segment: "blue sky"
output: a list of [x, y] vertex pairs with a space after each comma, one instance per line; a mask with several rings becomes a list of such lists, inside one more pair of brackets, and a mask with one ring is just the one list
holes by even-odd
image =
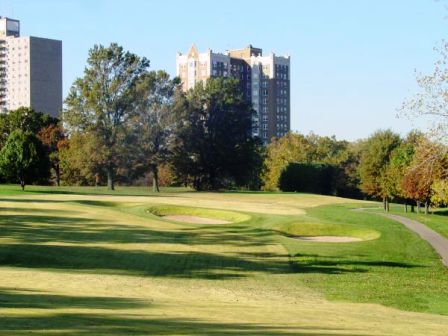
[[339, 0], [229, 1], [225, 2], [168, 0], [161, 1], [67, 0], [0, 0], [0, 14], [21, 20], [22, 34], [59, 39], [63, 40], [64, 64], [64, 94], [75, 78], [82, 75], [88, 49], [97, 43], [106, 44], [117, 42], [133, 52], [151, 59], [151, 69], [164, 69], [175, 76], [175, 56], [177, 51], [186, 52], [194, 41], [201, 51], [210, 48], [216, 51], [243, 47], [249, 44], [280, 54], [291, 54], [291, 81], [292, 129], [304, 133], [314, 132], [323, 135], [335, 135], [339, 138], [351, 140], [365, 137], [379, 128], [390, 128], [402, 134], [417, 126], [424, 127], [422, 122], [412, 122], [405, 118], [396, 119], [396, 110], [405, 98], [416, 91], [414, 69], [429, 72], [437, 56], [433, 49], [448, 34], [448, 10], [444, 8], [448, 1], [423, 0]]

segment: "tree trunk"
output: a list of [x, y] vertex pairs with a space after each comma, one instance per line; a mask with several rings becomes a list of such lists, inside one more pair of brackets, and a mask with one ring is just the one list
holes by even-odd
[[60, 185], [60, 167], [58, 163], [55, 167], [56, 181], [57, 186], [59, 187]]
[[114, 184], [113, 171], [111, 167], [108, 167], [107, 172], [107, 186], [109, 190], [115, 190]]
[[408, 213], [408, 205], [406, 200], [405, 203], [405, 213]]
[[25, 189], [25, 178], [24, 174], [23, 169], [20, 169], [18, 175], [20, 183], [20, 185], [23, 192]]
[[386, 206], [386, 197], [383, 197], [383, 208], [386, 212], [387, 207]]
[[389, 212], [390, 211], [389, 204], [389, 200], [387, 196], [386, 199], [386, 212]]
[[420, 211], [420, 201], [415, 202], [417, 203], [417, 212], [419, 215]]
[[158, 173], [158, 169], [157, 165], [155, 165], [152, 167], [153, 179], [153, 192], [160, 192], [159, 187]]
[[415, 212], [414, 205], [415, 204], [411, 204], [411, 212], [414, 213]]
[[425, 214], [428, 215], [429, 211], [429, 201], [427, 198], [425, 201]]

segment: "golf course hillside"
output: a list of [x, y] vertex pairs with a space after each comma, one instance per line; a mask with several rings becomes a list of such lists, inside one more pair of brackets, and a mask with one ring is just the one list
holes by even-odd
[[[442, 263], [440, 257], [428, 243], [400, 223], [377, 213], [378, 204], [335, 197], [293, 193], [239, 192], [208, 193], [171, 188], [154, 194], [145, 188], [119, 187], [114, 191], [90, 187], [47, 187], [29, 186], [23, 193], [18, 186], [2, 185], [0, 189], [0, 335], [325, 335], [448, 335], [448, 269]], [[441, 210], [432, 215], [431, 226], [447, 230], [446, 211]]]

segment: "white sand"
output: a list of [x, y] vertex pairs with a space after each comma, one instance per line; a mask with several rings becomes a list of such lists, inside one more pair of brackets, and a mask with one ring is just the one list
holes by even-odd
[[327, 242], [336, 243], [355, 242], [360, 241], [363, 239], [353, 237], [343, 236], [307, 236], [309, 237], [301, 236], [297, 236], [292, 238], [299, 240], [315, 242]]
[[227, 224], [232, 222], [230, 222], [225, 220], [202, 217], [186, 215], [165, 215], [167, 216], [162, 216], [162, 218], [175, 221], [182, 222], [198, 224]]

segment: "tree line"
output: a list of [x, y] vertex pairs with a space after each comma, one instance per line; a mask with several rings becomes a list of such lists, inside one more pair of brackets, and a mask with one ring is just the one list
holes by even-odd
[[[423, 204], [428, 212], [429, 204], [447, 204], [447, 190], [448, 154], [446, 139], [446, 104], [437, 96], [428, 97], [424, 93], [439, 90], [446, 78], [439, 63], [434, 74], [418, 79], [424, 94], [412, 98], [405, 102], [403, 110], [430, 114], [439, 113], [443, 122], [433, 131], [439, 137], [413, 132], [403, 138], [389, 130], [380, 130], [364, 140], [350, 142], [312, 134], [304, 135], [292, 132], [264, 147], [260, 140], [251, 136], [253, 109], [240, 92], [238, 80], [231, 78], [215, 78], [199, 84], [187, 93], [183, 92], [178, 78], [171, 78], [165, 71], [149, 71], [149, 60], [126, 51], [116, 43], [107, 47], [98, 45], [90, 50], [83, 76], [75, 80], [65, 100], [61, 120], [24, 108], [0, 115], [0, 179], [4, 182], [19, 182], [24, 189], [26, 184], [106, 185], [113, 190], [116, 184], [129, 185], [151, 181], [155, 191], [159, 191], [159, 184], [191, 186], [197, 190], [214, 190], [235, 188], [313, 192], [356, 198], [381, 198], [387, 211], [391, 199], [419, 208]], [[444, 107], [437, 110], [436, 103]]]
[[198, 190], [214, 190], [226, 188], [254, 187], [259, 183], [258, 172], [262, 163], [262, 146], [260, 141], [251, 136], [253, 109], [240, 92], [238, 80], [230, 78], [217, 78], [198, 85], [187, 93], [182, 92], [179, 79], [170, 77], [165, 71], [149, 71], [149, 60], [126, 51], [116, 43], [107, 47], [98, 45], [90, 50], [83, 76], [75, 80], [66, 98], [61, 120], [24, 108], [1, 115], [0, 172], [4, 181], [19, 182], [24, 189], [26, 183], [49, 183], [52, 174], [57, 184], [80, 185], [106, 185], [113, 191], [117, 182], [121, 184], [132, 184], [149, 173], [152, 177], [154, 190], [158, 191], [161, 176], [173, 183], [192, 186]]
[[423, 204], [427, 213], [431, 204], [440, 205], [448, 205], [448, 158], [446, 145], [429, 139], [425, 134], [415, 131], [410, 132], [404, 139], [390, 130], [379, 130], [366, 139], [353, 142], [339, 141], [333, 137], [323, 137], [313, 134], [305, 135], [290, 133], [268, 145], [262, 178], [264, 190], [274, 190], [312, 192], [354, 198], [365, 198], [382, 199], [385, 211], [389, 211], [389, 201], [394, 200], [404, 204], [407, 212], [408, 205], [419, 209]]

